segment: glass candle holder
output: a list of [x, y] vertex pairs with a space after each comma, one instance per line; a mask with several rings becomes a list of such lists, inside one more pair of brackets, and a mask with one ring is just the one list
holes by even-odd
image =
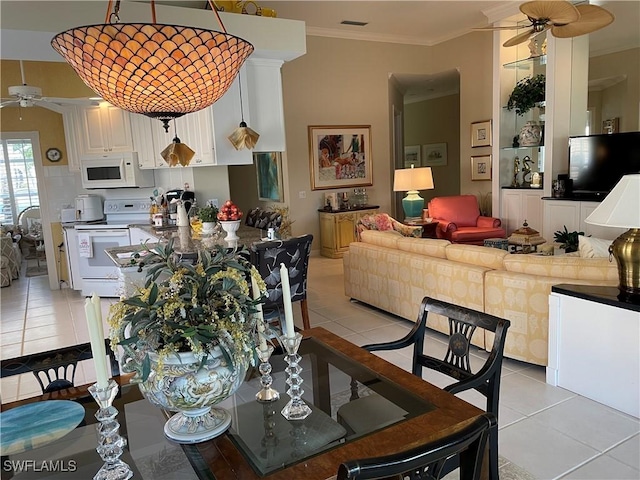
[[279, 393], [272, 386], [272, 378], [271, 374], [272, 368], [269, 362], [270, 357], [274, 350], [273, 346], [268, 345], [266, 349], [261, 350], [260, 347], [256, 347], [256, 351], [261, 363], [260, 364], [258, 369], [261, 374], [260, 382], [262, 387], [260, 391], [255, 395], [257, 401], [262, 402], [272, 402], [278, 400], [280, 397]]
[[96, 450], [105, 463], [93, 478], [97, 480], [126, 480], [134, 477], [129, 465], [119, 459], [126, 445], [126, 439], [119, 435], [119, 423], [117, 419], [118, 410], [112, 404], [120, 386], [111, 378], [106, 388], [100, 388], [95, 384], [91, 385], [88, 389], [100, 408], [94, 417], [100, 422], [96, 427], [98, 439], [98, 446]]
[[289, 386], [287, 393], [290, 396], [290, 400], [280, 413], [288, 420], [302, 420], [311, 414], [312, 410], [301, 398], [304, 391], [301, 387], [303, 380], [299, 373], [303, 370], [299, 365], [301, 357], [297, 352], [303, 336], [297, 332], [294, 337], [283, 336], [280, 340], [287, 353], [285, 360], [288, 365], [285, 370], [288, 375], [286, 382]]

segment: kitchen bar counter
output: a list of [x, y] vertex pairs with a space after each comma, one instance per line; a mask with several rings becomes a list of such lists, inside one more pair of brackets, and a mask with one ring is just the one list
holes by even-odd
[[[198, 249], [212, 248], [216, 245], [229, 246], [223, 237], [227, 234], [223, 232], [218, 236], [192, 236], [190, 227], [185, 227], [185, 231], [178, 231], [178, 227], [157, 229], [153, 225], [143, 224], [133, 224], [128, 227], [140, 228], [150, 235], [160, 238], [160, 243], [166, 243], [170, 238], [174, 238], [174, 250], [180, 254], [191, 254], [196, 253]], [[144, 257], [134, 258], [135, 253], [145, 253], [146, 247], [139, 245], [124, 246], [108, 248], [104, 251], [119, 268], [136, 267]], [[247, 247], [251, 244], [262, 240], [262, 230], [241, 224], [237, 233], [240, 238], [238, 245], [243, 245]], [[153, 249], [158, 243], [148, 243], [147, 247]]]

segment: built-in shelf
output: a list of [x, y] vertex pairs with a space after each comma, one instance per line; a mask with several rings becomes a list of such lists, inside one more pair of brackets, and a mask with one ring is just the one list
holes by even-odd
[[541, 56], [527, 58], [518, 60], [504, 64], [503, 63], [503, 67], [509, 69], [530, 69], [536, 66], [547, 65], [547, 55], [539, 55]]

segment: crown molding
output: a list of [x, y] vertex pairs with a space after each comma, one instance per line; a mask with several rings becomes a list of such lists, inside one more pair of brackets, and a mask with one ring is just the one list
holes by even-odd
[[495, 7], [486, 9], [481, 11], [483, 15], [487, 18], [489, 24], [492, 25], [497, 22], [519, 14], [522, 16], [525, 16], [519, 11], [519, 6], [521, 2], [510, 2], [510, 3], [499, 5]]

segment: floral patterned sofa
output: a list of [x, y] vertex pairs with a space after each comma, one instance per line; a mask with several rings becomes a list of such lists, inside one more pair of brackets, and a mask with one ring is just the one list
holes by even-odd
[[[539, 365], [546, 365], [548, 352], [548, 298], [552, 285], [563, 283], [605, 285], [618, 285], [617, 265], [606, 258], [584, 258], [569, 256], [512, 255], [503, 250], [474, 245], [452, 244], [448, 240], [404, 237], [399, 232], [367, 230], [360, 232], [360, 241], [351, 243], [343, 258], [345, 290], [347, 296], [415, 322], [423, 296], [428, 296], [511, 320], [511, 326], [506, 341], [504, 356]], [[430, 326], [437, 330], [448, 334], [448, 324], [442, 317]], [[492, 339], [486, 339], [476, 335], [472, 341], [481, 348], [492, 345]]]

